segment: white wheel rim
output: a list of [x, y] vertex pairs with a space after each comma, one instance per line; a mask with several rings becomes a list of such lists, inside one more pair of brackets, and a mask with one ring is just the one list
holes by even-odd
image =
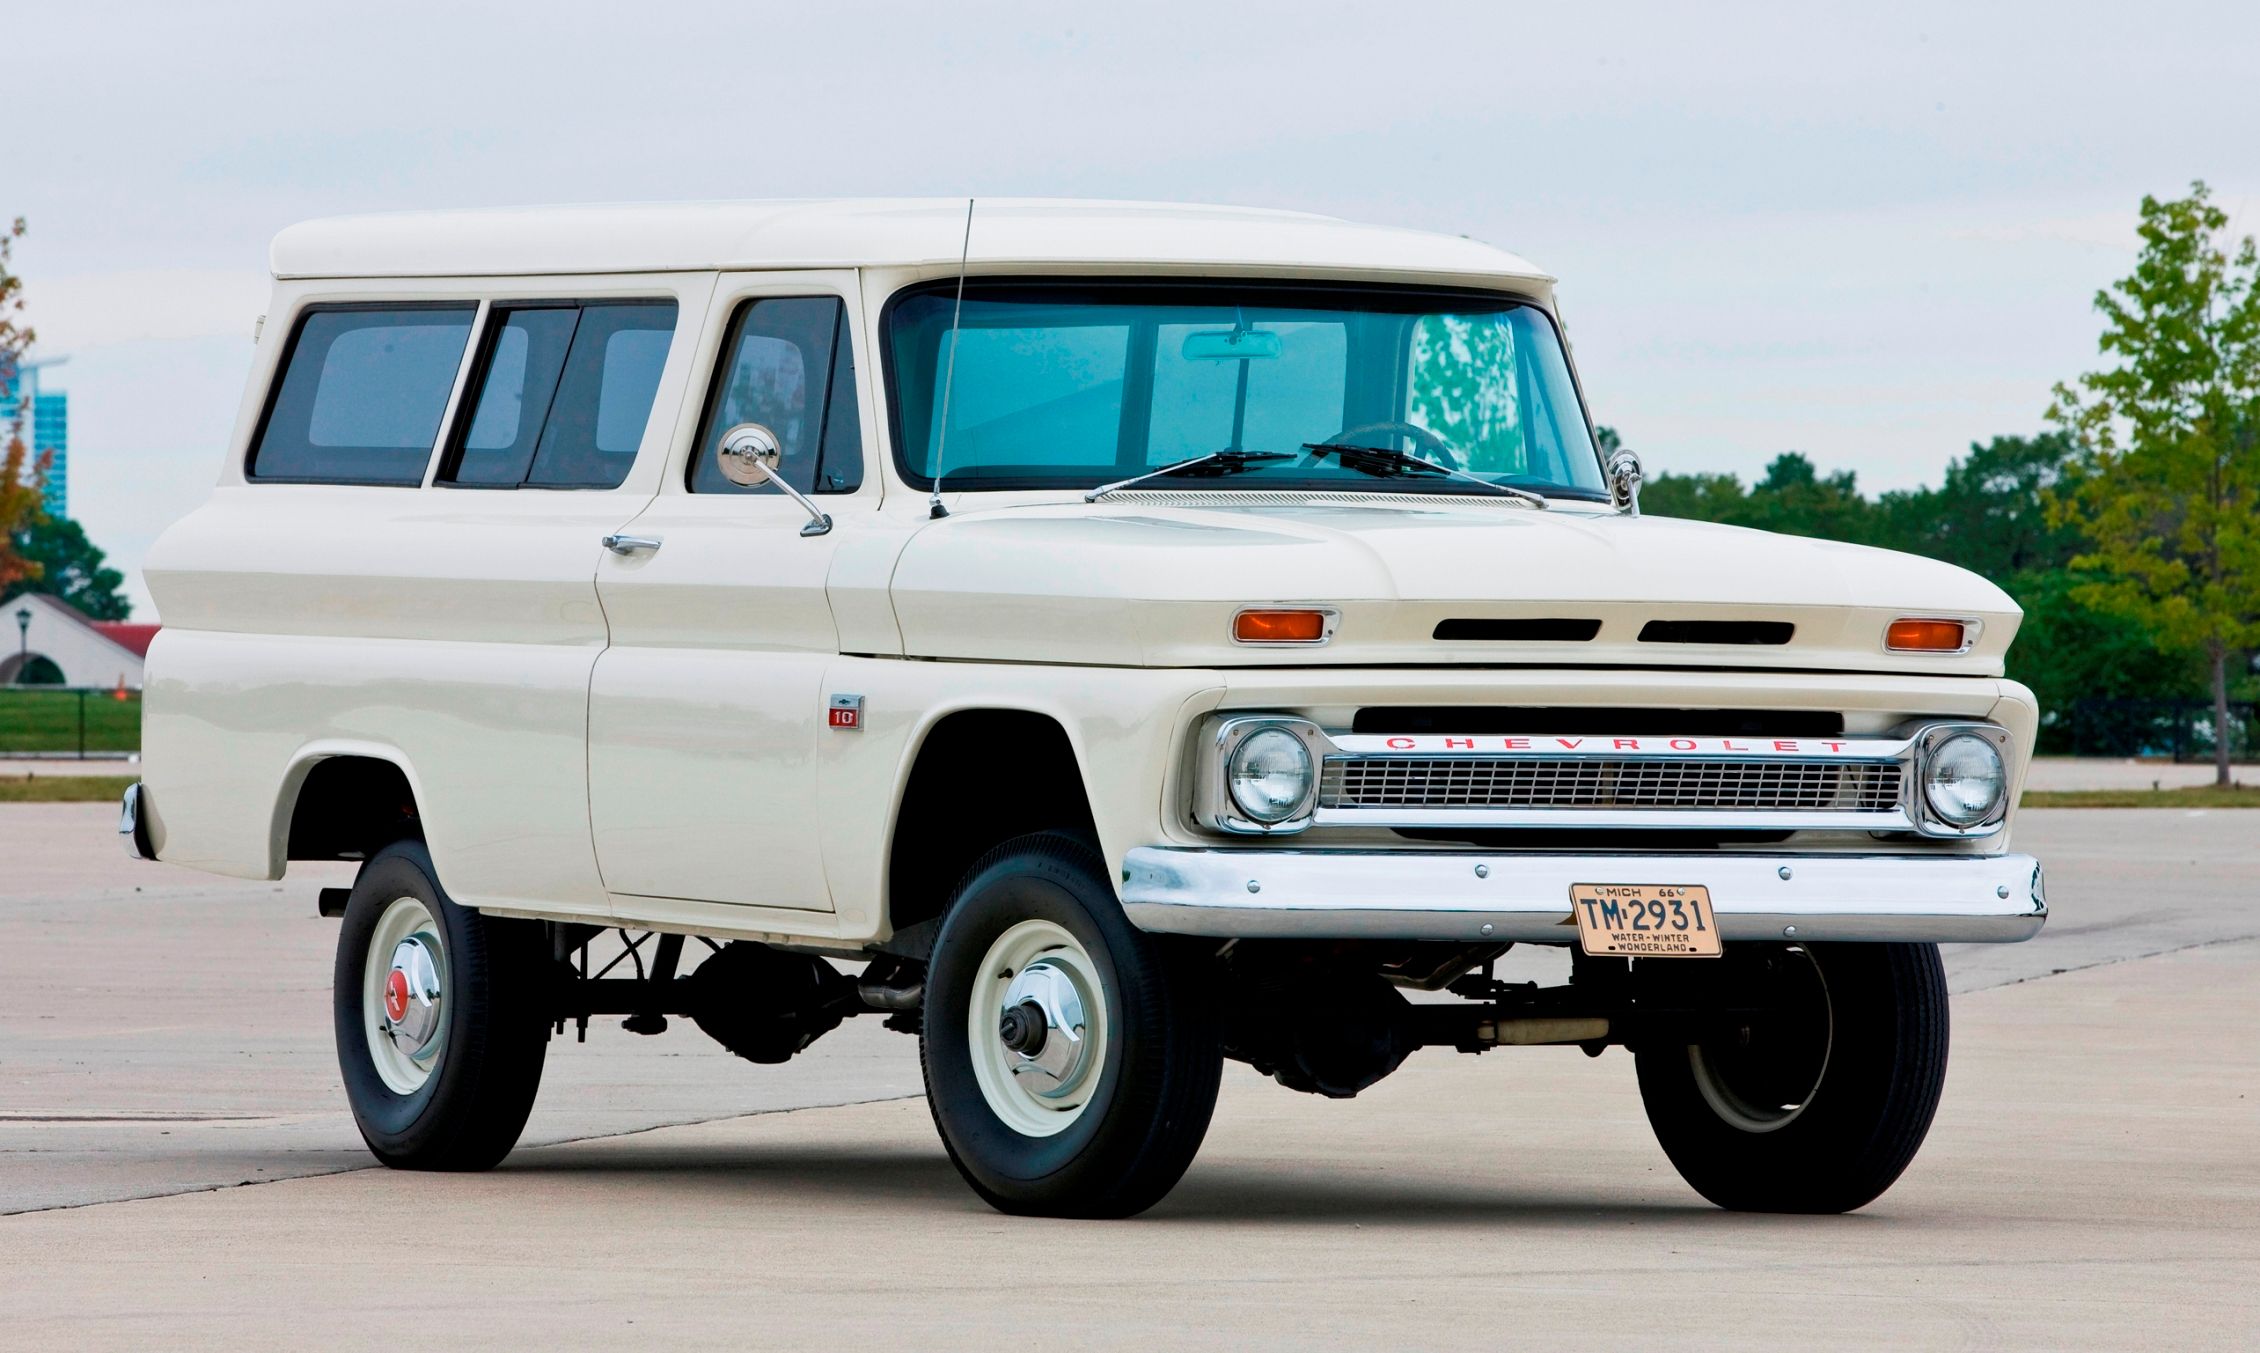
[[[1069, 931], [1050, 921], [1028, 920], [1012, 925], [992, 943], [977, 973], [967, 1017], [967, 1034], [975, 1078], [989, 1107], [1008, 1128], [1033, 1138], [1063, 1132], [1081, 1116], [1101, 1083], [1109, 1036], [1106, 1006], [1097, 964]], [[1025, 1029], [1036, 1011], [1044, 1013], [1042, 1043], [1031, 1053], [1007, 1041], [1007, 1030]]]
[[[1766, 1133], [1778, 1130], [1797, 1120], [1812, 1104], [1826, 1078], [1828, 1066], [1833, 1053], [1833, 1007], [1825, 976], [1816, 963], [1812, 964], [1820, 989], [1826, 1040], [1820, 1065], [1815, 1073], [1813, 1085], [1806, 1090], [1802, 1099], [1795, 1104], [1777, 1105], [1754, 1103], [1738, 1093], [1706, 1058], [1700, 1045], [1689, 1045], [1687, 1049], [1695, 1083], [1703, 1099], [1722, 1120], [1745, 1132]], [[1799, 948], [1790, 950], [1812, 963], [1810, 952]]]
[[447, 1038], [447, 957], [442, 929], [428, 906], [419, 898], [403, 896], [389, 903], [379, 918], [365, 954], [361, 1004], [362, 1021], [372, 1062], [387, 1087], [401, 1095], [413, 1094], [424, 1086], [437, 1068]]

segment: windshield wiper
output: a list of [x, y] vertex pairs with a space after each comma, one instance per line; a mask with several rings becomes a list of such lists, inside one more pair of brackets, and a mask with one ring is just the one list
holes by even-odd
[[1550, 508], [1550, 501], [1538, 493], [1484, 479], [1479, 476], [1396, 449], [1366, 447], [1340, 443], [1303, 443], [1305, 450], [1319, 456], [1332, 455], [1346, 468], [1382, 478], [1409, 477], [1425, 473], [1441, 475], [1466, 481], [1525, 502], [1538, 509]]
[[1165, 465], [1133, 477], [1098, 486], [1085, 494], [1085, 502], [1094, 502], [1106, 494], [1163, 476], [1182, 474], [1194, 477], [1215, 477], [1244, 472], [1257, 464], [1293, 459], [1289, 453], [1236, 450], [1227, 449]]

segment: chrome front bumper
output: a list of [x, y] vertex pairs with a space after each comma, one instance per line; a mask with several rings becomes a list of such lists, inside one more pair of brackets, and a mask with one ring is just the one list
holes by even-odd
[[1213, 850], [1143, 847], [1128, 852], [1121, 894], [1130, 921], [1146, 931], [1218, 937], [1368, 938], [1569, 943], [1577, 936], [1568, 901], [1573, 884], [1701, 885], [1707, 887], [1724, 940], [2014, 942], [2036, 935], [2047, 916], [2040, 866], [2031, 855], [1911, 856], [1572, 854]]

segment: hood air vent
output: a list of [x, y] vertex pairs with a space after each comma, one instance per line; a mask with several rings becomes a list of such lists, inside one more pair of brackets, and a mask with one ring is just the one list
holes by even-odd
[[1433, 638], [1439, 641], [1516, 642], [1586, 642], [1596, 637], [1601, 622], [1595, 619], [1551, 618], [1489, 619], [1455, 618], [1439, 621], [1433, 632]]
[[1652, 620], [1643, 627], [1637, 639], [1643, 643], [1775, 646], [1789, 643], [1796, 627], [1790, 622], [1682, 620], [1676, 621]]

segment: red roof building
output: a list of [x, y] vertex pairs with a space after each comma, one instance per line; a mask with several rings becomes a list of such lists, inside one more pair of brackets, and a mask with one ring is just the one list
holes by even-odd
[[90, 626], [99, 633], [144, 659], [151, 643], [161, 627], [157, 624], [116, 621], [92, 621]]

